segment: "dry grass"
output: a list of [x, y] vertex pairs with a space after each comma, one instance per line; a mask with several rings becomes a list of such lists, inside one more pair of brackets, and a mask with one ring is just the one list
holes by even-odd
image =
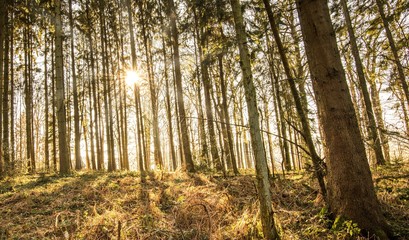
[[[12, 179], [5, 179], [0, 182], [0, 239], [222, 239], [258, 239], [262, 238], [254, 176], [248, 175], [226, 178], [197, 174], [192, 176], [182, 173], [152, 173], [142, 179], [138, 174], [131, 172], [111, 173], [113, 174], [83, 172], [72, 176], [61, 178], [53, 175], [33, 176], [23, 176]], [[286, 179], [277, 179], [273, 181], [271, 187], [277, 224], [284, 239], [338, 239], [347, 235], [347, 231], [333, 231], [329, 229], [331, 224], [321, 211], [323, 206], [317, 195], [315, 182], [306, 174], [287, 174]], [[386, 212], [386, 216], [400, 239], [409, 239], [408, 225], [409, 219], [408, 201], [409, 189], [407, 178], [396, 178], [387, 176], [403, 176], [409, 172], [408, 166], [395, 166], [375, 170], [374, 174], [379, 198]]]

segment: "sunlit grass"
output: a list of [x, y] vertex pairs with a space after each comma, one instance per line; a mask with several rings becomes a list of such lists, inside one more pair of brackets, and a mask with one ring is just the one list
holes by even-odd
[[[9, 238], [38, 239], [62, 238], [87, 239], [98, 239], [117, 238], [120, 232], [122, 239], [183, 239], [259, 239], [262, 235], [257, 196], [255, 175], [248, 175], [226, 178], [218, 176], [214, 177], [203, 174], [188, 175], [182, 172], [168, 173], [159, 171], [148, 173], [142, 183], [139, 173], [133, 172], [81, 172], [65, 177], [54, 175], [25, 175], [0, 181], [0, 231], [6, 231]], [[281, 176], [272, 182], [271, 189], [276, 222], [284, 239], [320, 239], [335, 238], [346, 234], [343, 230], [334, 232], [328, 228], [329, 222], [321, 212], [323, 204], [315, 202], [318, 186], [307, 172], [288, 174], [285, 179]], [[406, 179], [380, 179], [396, 173], [396, 167], [383, 167], [374, 174], [379, 199], [394, 230], [402, 236], [409, 236], [408, 230], [403, 227], [408, 216], [408, 184]], [[408, 174], [409, 170], [407, 166], [399, 166], [398, 175]]]

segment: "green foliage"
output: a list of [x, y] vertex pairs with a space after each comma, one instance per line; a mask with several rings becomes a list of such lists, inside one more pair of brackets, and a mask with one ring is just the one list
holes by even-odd
[[359, 228], [357, 223], [355, 223], [351, 220], [347, 220], [342, 216], [337, 216], [331, 228], [331, 231], [335, 233], [338, 237], [344, 237], [342, 238], [350, 237], [354, 237], [359, 235], [361, 231], [361, 229]]

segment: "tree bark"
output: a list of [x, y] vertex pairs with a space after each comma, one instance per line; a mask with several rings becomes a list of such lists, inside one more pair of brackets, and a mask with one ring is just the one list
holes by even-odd
[[305, 111], [299, 94], [295, 83], [295, 79], [291, 71], [287, 56], [280, 37], [275, 19], [268, 0], [263, 0], [264, 5], [267, 12], [268, 18], [279, 53], [290, 88], [295, 104], [297, 113], [301, 123], [303, 132], [303, 136], [307, 144], [310, 155], [314, 166], [314, 172], [319, 184], [321, 193], [326, 197], [326, 189], [324, 180], [325, 170], [323, 166], [323, 161], [320, 157], [316, 151], [312, 137], [311, 131], [307, 115]]
[[269, 181], [268, 170], [265, 157], [265, 151], [263, 145], [259, 123], [260, 123], [256, 97], [257, 97], [252, 74], [249, 51], [247, 45], [247, 40], [244, 23], [243, 22], [243, 14], [241, 10], [241, 3], [237, 0], [230, 0], [232, 7], [236, 33], [236, 38], [239, 46], [240, 58], [240, 64], [243, 75], [243, 82], [245, 93], [245, 97], [247, 105], [249, 120], [251, 138], [251, 142], [255, 159], [257, 179], [258, 196], [260, 203], [261, 222], [262, 220], [264, 239], [279, 239], [279, 236], [275, 226], [271, 201], [270, 185]]
[[179, 45], [179, 35], [176, 23], [177, 16], [176, 11], [175, 5], [173, 0], [168, 0], [168, 11], [170, 19], [170, 24], [172, 36], [172, 42], [174, 57], [174, 67], [177, 92], [177, 98], [179, 114], [179, 119], [181, 131], [182, 143], [184, 158], [186, 166], [186, 170], [189, 172], [195, 172], [195, 169], [192, 157], [190, 146], [189, 136], [186, 121], [186, 116], [183, 95], [182, 79], [180, 62]]
[[56, 0], [55, 3], [55, 60], [56, 68], [55, 66], [56, 74], [56, 104], [58, 124], [58, 133], [60, 169], [59, 170], [62, 175], [70, 173], [70, 164], [68, 154], [68, 150], [66, 132], [66, 118], [65, 97], [64, 88], [63, 61], [62, 34], [61, 7], [61, 0]]
[[74, 114], [74, 121], [75, 149], [75, 169], [79, 171], [82, 167], [81, 159], [80, 142], [81, 138], [80, 133], [80, 127], [78, 99], [77, 82], [76, 70], [75, 66], [75, 62], [74, 39], [74, 25], [72, 7], [72, 0], [69, 0], [69, 21], [70, 25], [71, 47], [71, 65], [72, 75], [73, 83], [72, 81], [73, 89]]
[[47, 31], [45, 31], [44, 36], [45, 49], [44, 50], [44, 88], [45, 106], [44, 113], [45, 117], [44, 126], [45, 129], [44, 140], [45, 167], [47, 172], [51, 171], [50, 170], [49, 147], [49, 98], [48, 93], [49, 95], [48, 84], [48, 44]]
[[[173, 130], [172, 115], [171, 108], [170, 91], [169, 78], [167, 70], [168, 68], [168, 63], [167, 58], [166, 47], [165, 36], [162, 35], [162, 50], [164, 62], [164, 73], [166, 97], [165, 96], [166, 106], [166, 115], [168, 123], [169, 148], [172, 165], [172, 170], [176, 172], [177, 166], [177, 164], [175, 151], [173, 134]], [[163, 27], [163, 20], [161, 17], [161, 23]]]
[[[10, 80], [9, 71], [10, 47], [10, 39], [9, 37], [10, 33], [10, 29], [8, 13], [9, 7], [7, 2], [5, 5], [5, 15], [1, 17], [5, 18], [4, 29], [4, 57], [3, 86], [3, 97], [2, 101], [3, 107], [2, 111], [3, 117], [2, 119], [3, 123], [3, 128], [2, 149], [1, 153], [2, 153], [4, 164], [4, 171], [7, 175], [11, 174], [10, 166], [9, 131], [9, 110], [10, 112], [9, 103], [9, 84]], [[0, 168], [0, 170], [0, 176], [2, 173]], [[0, 63], [0, 67], [3, 67], [1, 64]]]

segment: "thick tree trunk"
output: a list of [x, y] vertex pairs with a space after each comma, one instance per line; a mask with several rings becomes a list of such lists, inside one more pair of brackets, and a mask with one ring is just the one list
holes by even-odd
[[61, 7], [61, 0], [55, 0], [55, 12], [56, 16], [55, 21], [55, 60], [56, 68], [55, 66], [56, 74], [56, 105], [58, 122], [59, 150], [60, 169], [60, 174], [68, 174], [70, 171], [70, 165], [68, 153], [68, 149], [66, 133], [66, 120], [65, 97], [64, 90], [63, 61], [62, 34]]
[[328, 170], [328, 201], [331, 212], [349, 219], [358, 224], [359, 227], [377, 235], [382, 239], [386, 239], [390, 233], [389, 229], [385, 221], [376, 197], [363, 142], [360, 133], [355, 113], [349, 92], [336, 41], [335, 34], [331, 22], [327, 0], [297, 0], [297, 9], [299, 13], [301, 27], [304, 39], [307, 57], [314, 89], [320, 120], [322, 124], [326, 146], [326, 151]]
[[251, 142], [255, 159], [257, 178], [258, 197], [260, 202], [260, 210], [264, 236], [265, 239], [279, 239], [278, 233], [275, 226], [272, 207], [268, 169], [265, 157], [265, 151], [263, 146], [259, 123], [259, 116], [256, 97], [257, 97], [252, 74], [249, 51], [247, 45], [247, 39], [243, 19], [243, 15], [241, 9], [241, 3], [237, 0], [231, 0], [231, 3], [235, 25], [236, 35], [240, 53], [240, 64], [243, 75], [243, 82], [248, 112], [251, 138]]

